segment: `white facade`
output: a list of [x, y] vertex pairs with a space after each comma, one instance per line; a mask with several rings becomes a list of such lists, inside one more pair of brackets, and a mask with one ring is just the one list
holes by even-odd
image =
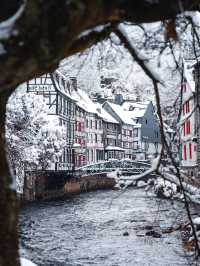
[[97, 115], [92, 113], [88, 113], [86, 119], [86, 125], [87, 153], [87, 160], [88, 164], [96, 163], [97, 162], [101, 160], [104, 160], [104, 155], [103, 136], [103, 130], [102, 119], [97, 116]]
[[189, 176], [195, 176], [197, 171], [197, 135], [196, 112], [199, 111], [195, 109], [196, 103], [195, 83], [194, 81], [192, 72], [193, 68], [185, 64], [184, 75], [185, 73], [185, 79], [182, 85], [182, 109], [180, 121], [180, 138], [181, 148], [180, 152], [181, 162], [181, 167], [184, 172]]

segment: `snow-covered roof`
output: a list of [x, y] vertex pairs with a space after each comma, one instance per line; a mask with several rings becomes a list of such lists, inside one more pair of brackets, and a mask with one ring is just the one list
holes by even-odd
[[122, 106], [112, 103], [108, 102], [105, 102], [109, 104], [113, 111], [114, 111], [124, 124], [127, 124], [135, 126], [136, 124], [133, 120], [131, 115], [129, 111], [125, 111]]
[[71, 92], [72, 96], [76, 101], [76, 104], [87, 112], [92, 113], [93, 113], [97, 114], [96, 107], [94, 103], [87, 94], [87, 93], [80, 89], [75, 90]]
[[97, 103], [95, 103], [97, 112], [98, 112], [98, 115], [106, 122], [114, 123], [115, 124], [119, 124], [119, 122], [113, 117], [104, 109], [102, 108], [101, 104]]
[[93, 113], [97, 115], [105, 121], [108, 122], [118, 124], [118, 121], [109, 114], [106, 110], [102, 108], [102, 106], [98, 103], [93, 102], [92, 100], [86, 92], [80, 89], [75, 90], [77, 91], [72, 91], [72, 97], [76, 100], [76, 104], [87, 112], [89, 113]]
[[133, 118], [131, 119], [135, 119], [138, 118], [143, 117], [145, 113], [150, 102], [148, 101], [144, 102], [124, 102], [122, 106], [124, 110], [129, 112], [131, 117]]
[[[74, 98], [71, 92], [69, 92], [69, 91], [66, 87], [64, 88], [62, 84], [58, 84], [58, 82], [54, 76], [54, 80], [56, 87], [58, 90], [59, 91], [65, 95], [69, 98], [74, 101], [76, 100], [75, 97]], [[57, 70], [56, 69], [56, 73], [61, 76], [62, 76], [62, 77], [65, 81], [69, 81], [70, 80], [66, 78], [62, 73]]]
[[108, 146], [104, 149], [108, 151], [110, 150], [123, 151], [124, 151], [126, 150], [120, 147], [114, 146]]
[[132, 108], [138, 108], [143, 109], [147, 110], [146, 109], [149, 103], [149, 101], [141, 102], [137, 102], [125, 101], [122, 105], [123, 109], [127, 111], [129, 111], [131, 107]]
[[142, 109], [136, 108], [132, 111], [129, 111], [132, 118], [133, 119], [143, 117], [146, 111], [146, 109]]

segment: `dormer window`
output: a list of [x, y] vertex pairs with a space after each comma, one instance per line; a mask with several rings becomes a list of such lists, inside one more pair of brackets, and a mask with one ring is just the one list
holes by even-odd
[[129, 108], [129, 111], [133, 111], [134, 109], [135, 108], [131, 105]]

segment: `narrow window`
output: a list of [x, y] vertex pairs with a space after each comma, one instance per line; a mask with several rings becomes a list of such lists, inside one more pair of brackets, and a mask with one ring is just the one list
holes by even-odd
[[192, 159], [192, 145], [193, 144], [189, 143], [189, 149], [190, 159]]
[[186, 134], [186, 123], [184, 121], [183, 127], [184, 133], [184, 137]]
[[187, 154], [186, 145], [184, 145], [184, 160], [187, 160]]
[[190, 120], [187, 120], [186, 123], [186, 134], [190, 134]]

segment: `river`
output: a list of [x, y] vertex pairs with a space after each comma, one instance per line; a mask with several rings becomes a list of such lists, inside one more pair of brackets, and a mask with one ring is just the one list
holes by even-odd
[[179, 223], [186, 216], [182, 203], [173, 202], [165, 200], [160, 200], [152, 196], [147, 195], [143, 189], [135, 189], [131, 188], [122, 193], [119, 191], [100, 191], [87, 193], [75, 196], [73, 198], [54, 201], [43, 202], [31, 204], [23, 208], [20, 215], [20, 251], [22, 256], [31, 260], [39, 265], [48, 266], [85, 266], [89, 265], [108, 266], [169, 266], [188, 265], [182, 248], [180, 235], [179, 231], [168, 234], [162, 234], [161, 238], [155, 238], [145, 235], [147, 230], [146, 225], [153, 225], [158, 232], [162, 231], [174, 223]]

